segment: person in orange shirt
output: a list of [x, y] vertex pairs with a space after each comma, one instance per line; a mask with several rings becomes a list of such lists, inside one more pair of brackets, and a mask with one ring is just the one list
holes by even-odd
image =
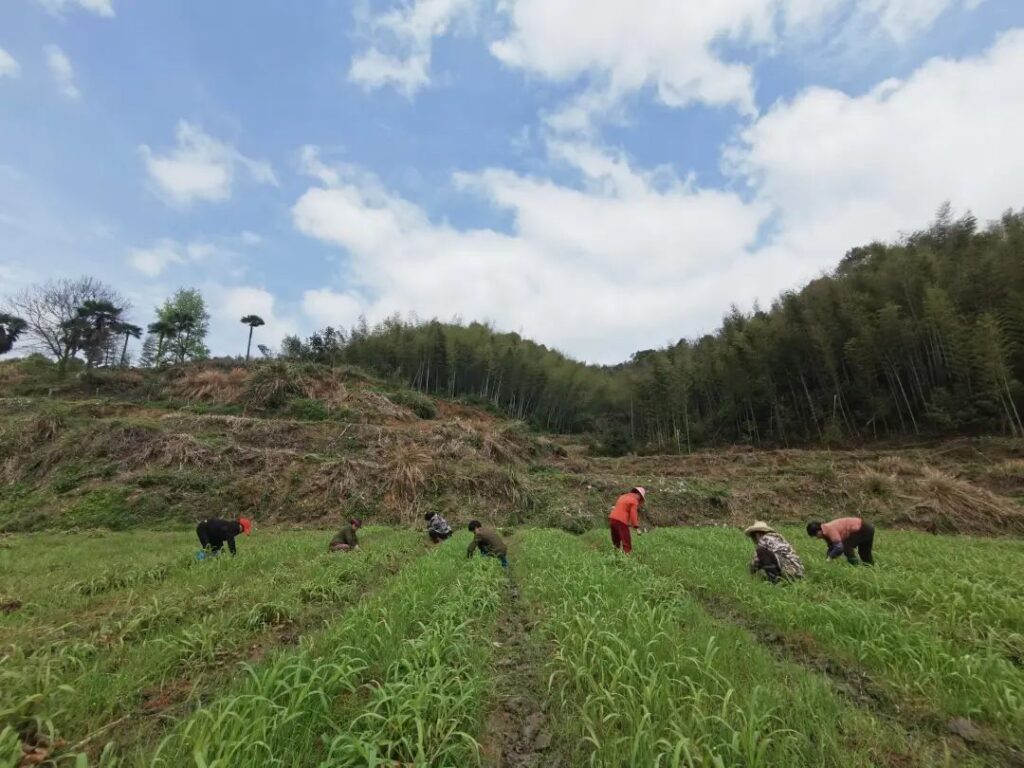
[[639, 525], [639, 508], [645, 502], [646, 490], [642, 487], [634, 487], [627, 493], [619, 497], [609, 516], [609, 524], [613, 546], [628, 554], [632, 549], [630, 528], [637, 529]]
[[874, 565], [872, 549], [874, 533], [874, 527], [859, 517], [844, 517], [825, 523], [815, 521], [808, 523], [806, 528], [808, 536], [824, 539], [828, 544], [827, 559], [833, 560], [843, 553], [851, 565], [858, 565], [856, 550], [859, 554], [862, 562], [867, 565]]

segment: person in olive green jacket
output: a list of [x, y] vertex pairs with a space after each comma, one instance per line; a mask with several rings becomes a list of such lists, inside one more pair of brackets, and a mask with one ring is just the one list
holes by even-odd
[[467, 557], [471, 558], [478, 548], [482, 556], [489, 557], [494, 557], [499, 560], [503, 568], [508, 568], [507, 555], [507, 546], [500, 536], [493, 530], [485, 529], [479, 521], [475, 520], [470, 522], [468, 527], [473, 536], [467, 551]]
[[358, 538], [356, 532], [361, 526], [361, 520], [358, 518], [354, 518], [336, 534], [329, 544], [329, 551], [333, 553], [336, 552], [348, 552], [359, 548]]

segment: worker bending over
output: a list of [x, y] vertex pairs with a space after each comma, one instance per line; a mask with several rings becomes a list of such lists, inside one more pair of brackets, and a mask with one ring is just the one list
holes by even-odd
[[429, 512], [424, 515], [427, 522], [427, 533], [432, 543], [436, 544], [451, 537], [453, 532], [451, 527], [445, 519], [439, 513], [433, 512]]
[[743, 532], [751, 538], [755, 546], [755, 554], [749, 565], [750, 574], [762, 573], [770, 582], [777, 583], [780, 579], [795, 580], [803, 577], [804, 569], [800, 558], [786, 539], [761, 520], [754, 523]]
[[205, 519], [198, 523], [196, 532], [203, 550], [218, 556], [226, 542], [233, 557], [236, 553], [235, 538], [243, 532], [247, 535], [251, 535], [252, 523], [248, 518], [241, 517], [236, 520], [227, 520], [215, 518]]
[[630, 529], [639, 529], [639, 508], [645, 503], [646, 490], [642, 487], [634, 487], [627, 493], [619, 497], [609, 515], [609, 523], [611, 538], [614, 547], [628, 554], [632, 551], [631, 534]]
[[861, 559], [865, 565], [873, 565], [872, 551], [874, 532], [874, 526], [858, 517], [844, 517], [825, 523], [815, 521], [808, 523], [806, 529], [809, 536], [823, 539], [828, 543], [827, 558], [831, 560], [838, 558], [839, 554], [844, 554], [851, 565], [858, 565], [858, 560], [855, 551], [859, 553]]
[[350, 522], [341, 529], [332, 539], [329, 545], [329, 552], [348, 552], [359, 548], [358, 538], [356, 532], [362, 525], [360, 518], [353, 518]]
[[467, 557], [471, 558], [478, 548], [482, 556], [498, 558], [503, 568], [508, 568], [507, 555], [507, 546], [501, 537], [494, 531], [490, 529], [485, 529], [479, 521], [475, 520], [469, 523], [468, 529], [474, 535], [467, 550]]

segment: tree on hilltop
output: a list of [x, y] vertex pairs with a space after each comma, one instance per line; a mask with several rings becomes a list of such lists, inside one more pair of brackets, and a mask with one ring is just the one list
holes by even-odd
[[241, 323], [245, 324], [249, 326], [249, 330], [246, 357], [246, 363], [250, 360], [251, 347], [254, 328], [265, 325], [265, 321], [260, 317], [254, 314], [250, 314], [241, 318]]
[[17, 340], [27, 328], [27, 324], [25, 320], [12, 314], [0, 312], [0, 354], [5, 354], [11, 351], [14, 344]]

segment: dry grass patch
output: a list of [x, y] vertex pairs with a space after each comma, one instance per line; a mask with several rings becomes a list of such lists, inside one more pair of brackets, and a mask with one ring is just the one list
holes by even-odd
[[1019, 534], [1024, 533], [1024, 511], [1006, 499], [945, 472], [926, 467], [921, 478], [916, 482], [910, 499], [914, 505], [896, 520], [935, 532], [955, 531], [961, 533], [990, 534], [994, 531]]
[[406, 443], [395, 448], [390, 459], [383, 469], [383, 490], [385, 501], [399, 508], [403, 523], [411, 523], [415, 521], [418, 501], [433, 474], [434, 462], [430, 454], [421, 447], [412, 443]]
[[196, 401], [226, 405], [241, 403], [246, 391], [248, 372], [243, 368], [238, 367], [227, 371], [210, 368], [190, 369], [185, 371], [182, 376], [173, 381], [170, 388], [172, 393], [188, 401]]

